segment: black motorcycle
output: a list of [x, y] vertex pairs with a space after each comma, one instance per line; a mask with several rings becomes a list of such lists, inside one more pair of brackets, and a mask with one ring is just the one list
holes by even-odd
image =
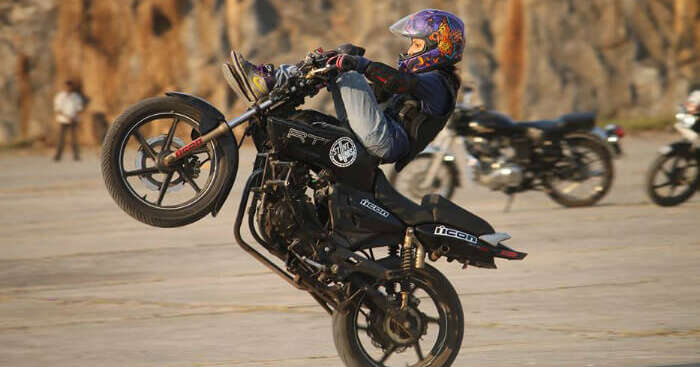
[[[238, 166], [238, 149], [244, 138], [250, 136], [258, 152], [244, 188], [234, 227], [235, 238], [242, 248], [295, 287], [308, 292], [333, 317], [333, 337], [340, 356], [347, 366], [451, 366], [460, 348], [464, 331], [463, 311], [458, 296], [450, 282], [424, 259], [435, 261], [442, 257], [475, 267], [495, 268], [494, 258], [520, 260], [527, 256], [500, 243], [511, 236], [496, 232], [486, 221], [438, 195], [425, 196], [420, 206], [395, 191], [378, 166], [378, 160], [368, 154], [345, 122], [319, 112], [297, 109], [306, 99], [334, 81], [338, 71], [327, 65], [323, 53], [312, 53], [300, 63], [297, 74], [265, 97], [257, 98], [241, 69], [240, 56], [234, 53], [234, 61], [223, 69], [228, 82], [252, 104], [246, 113], [228, 122], [218, 110], [204, 100], [178, 92], [145, 100], [126, 110], [110, 128], [103, 147], [102, 170], [108, 191], [123, 210], [143, 223], [163, 227], [182, 226], [219, 211], [232, 186]], [[282, 267], [252, 247], [240, 232], [245, 222], [255, 242], [284, 262]], [[244, 136], [238, 143], [230, 130], [248, 121]], [[376, 256], [379, 248], [384, 248], [387, 256]]]
[[509, 195], [508, 208], [515, 193], [531, 190], [542, 190], [558, 203], [567, 207], [590, 206], [603, 198], [609, 190], [613, 181], [613, 157], [622, 153], [618, 142], [623, 134], [622, 129], [614, 125], [607, 126], [606, 130], [594, 129], [595, 115], [588, 113], [566, 114], [554, 120], [526, 122], [515, 122], [506, 115], [471, 106], [467, 102], [457, 106], [445, 129], [436, 138], [418, 157], [400, 172], [392, 172], [390, 180], [401, 193], [415, 200], [429, 193], [438, 193], [448, 198], [452, 196], [456, 187], [460, 185], [459, 169], [455, 162], [455, 157], [450, 151], [452, 144], [459, 139], [463, 141], [472, 180], [493, 190], [501, 191]]
[[700, 161], [700, 150], [697, 146], [698, 136], [700, 132], [700, 124], [698, 120], [698, 114], [691, 114], [684, 109], [675, 116], [677, 121], [674, 126], [685, 138], [663, 147], [659, 151], [659, 155], [652, 163], [647, 174], [646, 181], [647, 193], [653, 202], [661, 206], [673, 206], [683, 203], [693, 196], [698, 189], [700, 180], [700, 169], [697, 165]]

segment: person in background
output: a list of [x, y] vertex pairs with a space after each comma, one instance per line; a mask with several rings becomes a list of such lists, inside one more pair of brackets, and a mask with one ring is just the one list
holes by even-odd
[[689, 114], [700, 115], [700, 87], [695, 87], [697, 88], [693, 88], [684, 104], [685, 111]]
[[78, 91], [77, 85], [72, 81], [69, 80], [65, 82], [65, 90], [56, 95], [54, 101], [54, 110], [56, 114], [56, 121], [61, 125], [60, 135], [54, 160], [58, 162], [61, 158], [65, 142], [67, 131], [70, 129], [73, 154], [74, 160], [80, 160], [77, 137], [77, 132], [78, 118], [79, 114], [84, 108], [85, 103], [83, 98]]

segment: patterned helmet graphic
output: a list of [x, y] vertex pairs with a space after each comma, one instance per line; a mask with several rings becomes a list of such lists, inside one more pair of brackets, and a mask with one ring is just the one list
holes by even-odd
[[426, 9], [402, 18], [389, 28], [392, 33], [409, 38], [419, 38], [424, 40], [426, 44], [422, 51], [412, 55], [403, 54], [399, 56], [399, 69], [402, 71], [416, 73], [429, 71], [441, 66], [455, 64], [461, 60], [464, 49], [464, 23], [455, 15], [445, 11], [430, 9]]

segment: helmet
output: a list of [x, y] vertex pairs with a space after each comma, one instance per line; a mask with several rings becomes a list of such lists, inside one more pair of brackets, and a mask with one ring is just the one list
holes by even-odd
[[389, 28], [392, 33], [409, 38], [419, 38], [425, 41], [424, 50], [412, 55], [403, 54], [399, 56], [398, 66], [401, 71], [416, 73], [432, 70], [441, 66], [452, 65], [460, 61], [464, 50], [464, 23], [455, 15], [445, 11], [430, 9], [426, 9], [402, 18]]

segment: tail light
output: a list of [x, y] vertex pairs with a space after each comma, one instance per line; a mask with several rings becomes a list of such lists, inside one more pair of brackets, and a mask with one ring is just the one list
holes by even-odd
[[624, 137], [625, 133], [623, 128], [619, 126], [617, 126], [615, 130], [615, 135], [616, 135], [620, 138]]
[[614, 135], [619, 138], [620, 138], [624, 137], [625, 133], [624, 129], [620, 126], [615, 124], [610, 124], [605, 127], [605, 131], [606, 131], [608, 137]]

